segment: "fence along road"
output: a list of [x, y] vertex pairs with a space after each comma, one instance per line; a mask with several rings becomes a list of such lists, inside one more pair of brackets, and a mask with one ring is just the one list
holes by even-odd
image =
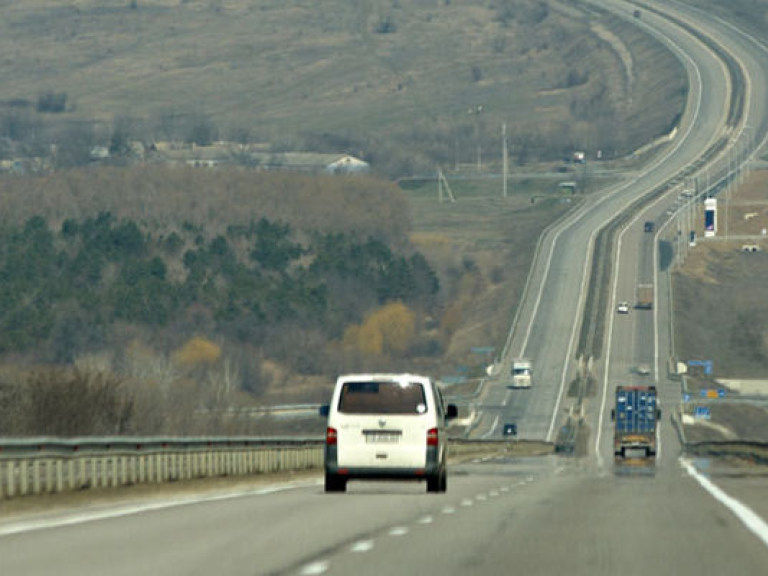
[[114, 488], [145, 483], [157, 483], [226, 476], [241, 476], [313, 469], [319, 469], [323, 463], [322, 438], [159, 438], [155, 437], [137, 438], [118, 437], [108, 438], [82, 438], [64, 439], [47, 437], [18, 440], [0, 440], [0, 500], [34, 494], [47, 494], [94, 488]]
[[[0, 439], [0, 500], [30, 495], [51, 494], [94, 488], [116, 488], [147, 483], [162, 483], [216, 477], [243, 477], [282, 472], [317, 470], [319, 474], [323, 467], [324, 439], [312, 437], [300, 438], [225, 437], [193, 438], [127, 437], [73, 438], [38, 437], [25, 439]], [[552, 445], [544, 442], [484, 441], [450, 438], [448, 444], [449, 459], [455, 460], [468, 457], [507, 454], [541, 455], [553, 452]]]

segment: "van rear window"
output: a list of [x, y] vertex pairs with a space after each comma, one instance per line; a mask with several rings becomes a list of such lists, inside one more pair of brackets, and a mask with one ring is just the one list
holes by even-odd
[[339, 405], [339, 412], [355, 414], [424, 414], [426, 410], [426, 403], [424, 387], [419, 383], [404, 383], [387, 381], [383, 382], [367, 382], [346, 382], [342, 388]]

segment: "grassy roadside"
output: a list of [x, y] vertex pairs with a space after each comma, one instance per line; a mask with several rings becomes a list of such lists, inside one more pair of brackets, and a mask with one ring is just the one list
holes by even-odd
[[[699, 240], [696, 247], [690, 248], [684, 265], [673, 273], [676, 354], [682, 360], [712, 360], [714, 373], [706, 376], [701, 368], [693, 368], [688, 388], [695, 402], [700, 390], [726, 388], [718, 379], [768, 380], [768, 304], [763, 287], [768, 283], [768, 242], [762, 232], [768, 225], [768, 171], [752, 171], [742, 184], [730, 193], [727, 210], [722, 201], [718, 209], [718, 240], [702, 240], [703, 208], [699, 207], [696, 218]], [[731, 441], [738, 440], [768, 442], [768, 409], [760, 405], [738, 405], [714, 402], [710, 404], [712, 419], [686, 426], [686, 436], [689, 442]], [[755, 243], [760, 247], [760, 252], [743, 252], [742, 245]], [[728, 389], [727, 398], [738, 398], [740, 393]], [[733, 239], [723, 240], [726, 228]], [[768, 393], [767, 383], [763, 393]]]

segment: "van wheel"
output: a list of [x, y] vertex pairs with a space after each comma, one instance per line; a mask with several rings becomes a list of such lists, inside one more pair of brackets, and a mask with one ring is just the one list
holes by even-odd
[[440, 477], [439, 473], [429, 476], [427, 479], [427, 492], [432, 493], [439, 492], [440, 484]]
[[345, 492], [347, 480], [338, 476], [331, 474], [325, 474], [325, 492]]
[[447, 488], [447, 474], [445, 468], [441, 468], [436, 474], [432, 475], [427, 478], [427, 492], [436, 493], [445, 492]]

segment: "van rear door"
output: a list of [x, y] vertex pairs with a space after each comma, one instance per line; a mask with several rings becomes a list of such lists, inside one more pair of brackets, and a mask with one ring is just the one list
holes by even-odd
[[336, 419], [338, 458], [337, 463], [340, 468], [423, 468], [426, 464], [426, 448], [429, 423], [435, 421], [432, 397], [421, 382], [376, 380], [372, 381], [355, 381], [345, 382], [340, 390]]

